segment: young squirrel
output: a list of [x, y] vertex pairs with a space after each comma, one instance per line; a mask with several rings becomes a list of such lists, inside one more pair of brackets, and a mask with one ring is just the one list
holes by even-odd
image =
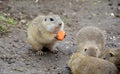
[[105, 50], [103, 54], [102, 54], [100, 58], [107, 60], [113, 63], [117, 66], [119, 66], [120, 64], [120, 48], [109, 48]]
[[73, 54], [70, 58], [69, 62], [68, 63], [69, 68], [70, 67], [72, 74], [118, 74], [119, 73], [118, 70], [114, 64], [108, 61], [95, 57], [89, 56], [85, 56], [79, 52], [77, 52]]
[[80, 32], [77, 33], [77, 37], [76, 37], [78, 45], [78, 50], [76, 50], [87, 56], [91, 56], [98, 57], [100, 56], [101, 52], [103, 52], [105, 45], [106, 42], [105, 37], [105, 32], [100, 29], [96, 27], [90, 26], [86, 26], [88, 27], [84, 27], [78, 31]]

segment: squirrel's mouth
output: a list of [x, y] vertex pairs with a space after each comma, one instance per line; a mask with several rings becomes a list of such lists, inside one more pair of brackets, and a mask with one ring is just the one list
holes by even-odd
[[56, 24], [58, 25], [54, 26], [54, 28], [52, 28], [51, 32], [54, 34], [56, 34], [61, 30], [62, 24]]
[[57, 32], [60, 31], [61, 28], [62, 27], [58, 26], [57, 27], [56, 26], [52, 32], [55, 34], [59, 33]]

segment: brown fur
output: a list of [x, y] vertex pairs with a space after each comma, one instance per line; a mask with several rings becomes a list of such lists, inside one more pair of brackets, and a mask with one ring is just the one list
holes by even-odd
[[117, 66], [120, 65], [120, 48], [108, 48], [110, 49], [106, 49], [105, 52], [101, 55], [101, 59], [102, 58], [109, 61], [113, 63]]
[[85, 27], [81, 29], [80, 30], [77, 35], [78, 50], [76, 50], [87, 56], [90, 56], [99, 57], [99, 56], [104, 49], [106, 41], [105, 38], [105, 32], [100, 29], [96, 27], [90, 26], [86, 27]]
[[72, 72], [72, 74], [118, 74], [118, 71], [116, 67], [113, 63], [107, 61], [99, 58], [89, 56], [85, 56], [78, 52], [77, 52], [73, 54], [70, 59], [68, 63], [68, 65], [70, 68]]
[[28, 37], [27, 38], [28, 42], [32, 47], [34, 51], [38, 51], [39, 54], [43, 54], [43, 52], [41, 51], [43, 47], [46, 47], [50, 49], [50, 51], [55, 52], [56, 52], [57, 49], [55, 47], [56, 42], [57, 42], [56, 38], [55, 38], [58, 31], [63, 30], [64, 26], [64, 24], [60, 17], [57, 15], [45, 15], [47, 16], [43, 15], [40, 15], [34, 19], [29, 23], [29, 28], [28, 26], [27, 33]]

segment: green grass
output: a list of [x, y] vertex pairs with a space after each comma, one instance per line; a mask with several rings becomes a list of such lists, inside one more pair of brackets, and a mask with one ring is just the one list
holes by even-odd
[[[8, 18], [7, 16], [7, 19], [4, 15], [0, 14], [0, 21], [4, 22], [5, 23], [7, 24], [5, 25], [16, 25], [17, 24], [17, 20], [16, 22], [13, 18]], [[7, 28], [2, 24], [0, 24], [0, 31], [3, 32], [9, 32], [8, 28]]]
[[15, 25], [18, 23], [13, 19], [11, 18], [8, 18], [5, 20], [8, 24]]
[[7, 18], [3, 16], [5, 15], [0, 14], [0, 21], [3, 21], [9, 24], [10, 25], [16, 25], [18, 23], [12, 18]]
[[0, 22], [2, 19], [2, 21], [6, 19], [3, 15], [0, 15]]
[[0, 24], [0, 31], [5, 32], [9, 32], [9, 30], [7, 28]]

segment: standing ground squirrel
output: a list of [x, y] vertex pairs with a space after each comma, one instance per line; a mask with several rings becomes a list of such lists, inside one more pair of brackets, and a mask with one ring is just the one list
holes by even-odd
[[60, 31], [64, 31], [64, 24], [60, 17], [57, 15], [51, 14], [49, 15], [40, 15], [34, 19], [29, 23], [29, 28], [28, 26], [27, 32], [28, 38], [27, 36], [28, 43], [32, 46], [33, 50], [38, 51], [36, 52], [41, 55], [44, 53], [41, 51], [43, 47], [47, 47], [51, 51], [55, 53], [57, 50], [55, 47], [55, 45], [57, 41], [56, 37], [58, 32]]
[[77, 36], [78, 50], [76, 50], [87, 56], [91, 56], [98, 57], [100, 56], [101, 52], [103, 52], [105, 45], [106, 42], [105, 37], [105, 32], [100, 29], [96, 27], [90, 26], [86, 26], [88, 27], [85, 27], [79, 30], [78, 34], [77, 32]]

